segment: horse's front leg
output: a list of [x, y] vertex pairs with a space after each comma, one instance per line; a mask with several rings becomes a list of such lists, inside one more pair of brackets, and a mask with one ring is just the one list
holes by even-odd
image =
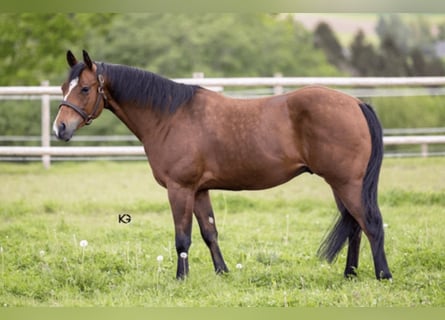
[[208, 247], [210, 251], [216, 273], [221, 273], [228, 272], [228, 269], [225, 263], [218, 244], [218, 232], [217, 232], [215, 219], [213, 211], [211, 204], [208, 190], [197, 192], [195, 199], [195, 205], [194, 209], [195, 215], [198, 221], [202, 237]]
[[189, 271], [188, 260], [188, 253], [191, 243], [192, 222], [192, 218], [194, 203], [194, 193], [192, 190], [175, 185], [176, 186], [168, 186], [168, 192], [169, 200], [172, 211], [175, 228], [175, 242], [178, 262], [177, 265], [177, 271], [176, 275], [177, 279], [182, 279], [186, 277]]

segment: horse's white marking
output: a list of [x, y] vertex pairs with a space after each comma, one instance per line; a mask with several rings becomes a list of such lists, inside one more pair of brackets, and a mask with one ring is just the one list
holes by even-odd
[[54, 134], [58, 137], [59, 136], [58, 133], [58, 128], [57, 124], [58, 120], [57, 122], [58, 118], [58, 114], [57, 116], [53, 123], [53, 130]]
[[209, 217], [209, 222], [210, 224], [214, 224], [214, 220], [213, 217]]
[[68, 91], [66, 95], [65, 95], [63, 99], [66, 100], [67, 100], [67, 99], [71, 92], [77, 85], [79, 81], [79, 78], [77, 77], [75, 78], [70, 82]]
[[[70, 94], [73, 89], [78, 85], [79, 79], [78, 77], [77, 77], [70, 81], [69, 88], [67, 94], [62, 99], [66, 101]], [[53, 132], [54, 132], [57, 137], [58, 135], [58, 126], [57, 126], [59, 114], [58, 113], [53, 123]]]

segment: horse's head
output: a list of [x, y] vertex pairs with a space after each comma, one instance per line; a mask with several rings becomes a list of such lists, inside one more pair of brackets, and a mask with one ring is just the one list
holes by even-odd
[[53, 128], [55, 134], [58, 139], [69, 141], [73, 135], [74, 131], [85, 125], [91, 124], [92, 120], [99, 116], [106, 104], [106, 99], [103, 86], [104, 84], [103, 75], [99, 72], [98, 67], [90, 58], [87, 52], [83, 50], [83, 62], [78, 62], [72, 52], [68, 50], [67, 55], [67, 61], [71, 69], [68, 78], [62, 86], [63, 100], [60, 104], [58, 113], [54, 121]]

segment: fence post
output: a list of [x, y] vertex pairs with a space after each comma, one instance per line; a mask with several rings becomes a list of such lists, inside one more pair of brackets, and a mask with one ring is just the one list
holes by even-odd
[[[42, 104], [41, 105], [41, 143], [42, 147], [50, 147], [50, 95], [46, 94], [41, 96], [41, 100]], [[51, 160], [49, 154], [42, 154], [42, 162], [45, 169], [49, 169]], [[48, 87], [50, 82], [46, 80], [41, 82], [41, 86]]]
[[421, 145], [421, 156], [425, 158], [426, 157], [428, 157], [428, 144], [426, 143], [422, 144]]
[[193, 72], [192, 77], [195, 79], [200, 79], [204, 78], [204, 73], [202, 72]]
[[[279, 85], [275, 85], [273, 88], [273, 94], [276, 95], [283, 94], [284, 92], [283, 86]], [[283, 77], [282, 73], [275, 73], [274, 76], [274, 78], [281, 78]]]

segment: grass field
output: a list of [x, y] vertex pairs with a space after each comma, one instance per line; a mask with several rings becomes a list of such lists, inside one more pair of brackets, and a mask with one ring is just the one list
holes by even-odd
[[[210, 256], [194, 223], [193, 244], [189, 253], [191, 275], [184, 281], [175, 281], [176, 263], [172, 221], [165, 191], [154, 182], [146, 162], [119, 162], [57, 163], [49, 170], [44, 170], [40, 164], [0, 164], [0, 306], [445, 306], [445, 235], [443, 222], [445, 215], [445, 158], [425, 159], [385, 159], [380, 186], [380, 202], [386, 226], [386, 250], [394, 282], [375, 280], [368, 241], [363, 241], [357, 280], [345, 280], [342, 275], [345, 261], [345, 249], [334, 264], [330, 265], [316, 257], [318, 246], [337, 215], [329, 188], [319, 177], [304, 175], [282, 186], [270, 190], [251, 192], [211, 192], [220, 236], [220, 245], [231, 273], [223, 276], [214, 275]], [[132, 220], [127, 224], [118, 223], [118, 214], [131, 214]], [[81, 240], [88, 240], [88, 246], [80, 247]]]

